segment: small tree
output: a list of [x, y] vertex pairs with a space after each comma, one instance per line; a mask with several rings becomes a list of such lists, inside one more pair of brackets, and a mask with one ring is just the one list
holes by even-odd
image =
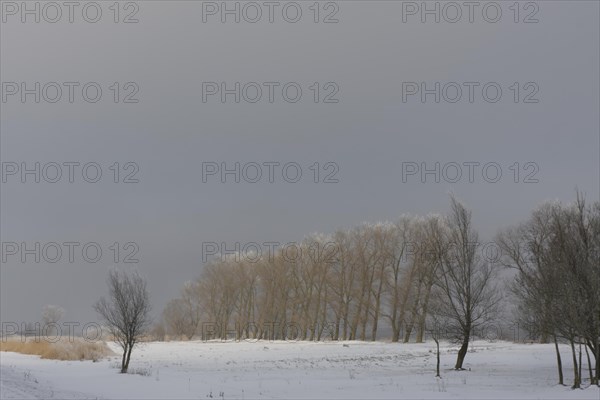
[[102, 297], [93, 307], [105, 322], [114, 339], [123, 349], [121, 373], [127, 373], [132, 350], [135, 345], [145, 333], [149, 330], [151, 322], [149, 297], [146, 282], [137, 272], [129, 274], [115, 270], [109, 273], [108, 281], [109, 293], [109, 299]]
[[44, 324], [44, 331], [48, 334], [58, 333], [56, 325], [60, 319], [64, 316], [65, 310], [57, 305], [45, 305], [42, 309], [42, 317]]
[[436, 345], [436, 377], [442, 378], [440, 372], [440, 363], [441, 359], [440, 348], [440, 340], [445, 339], [446, 329], [448, 321], [445, 317], [444, 319], [442, 310], [444, 298], [442, 292], [436, 287], [433, 294], [432, 292], [432, 299], [426, 319], [427, 321], [427, 332], [430, 334]]
[[436, 377], [441, 378], [440, 369], [440, 344], [439, 342], [442, 336], [440, 324], [438, 319], [434, 315], [430, 317], [432, 322], [430, 327], [427, 330], [430, 334], [436, 345]]

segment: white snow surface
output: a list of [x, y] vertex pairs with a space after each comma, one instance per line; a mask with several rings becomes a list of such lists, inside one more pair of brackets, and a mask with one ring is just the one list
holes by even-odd
[[[584, 389], [573, 390], [568, 386], [557, 386], [557, 372], [553, 345], [477, 341], [472, 344], [465, 360], [465, 371], [452, 371], [458, 348], [445, 342], [441, 348], [441, 379], [435, 377], [435, 343], [405, 344], [382, 342], [247, 342], [192, 341], [188, 342], [161, 342], [145, 343], [134, 349], [129, 374], [119, 374], [119, 357], [113, 357], [96, 362], [43, 360], [38, 357], [7, 352], [0, 353], [0, 399], [48, 398], [65, 399], [273, 399], [304, 398], [335, 399], [409, 399], [415, 398], [436, 399], [600, 399], [599, 387], [589, 386], [589, 378], [584, 381]], [[570, 349], [562, 345], [565, 383], [571, 385], [573, 376]], [[111, 347], [118, 353], [120, 348], [111, 343]], [[584, 368], [584, 378], [588, 377], [588, 370]]]

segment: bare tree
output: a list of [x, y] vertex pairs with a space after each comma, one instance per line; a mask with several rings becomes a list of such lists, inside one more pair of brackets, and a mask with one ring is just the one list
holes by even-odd
[[60, 319], [64, 316], [65, 310], [59, 306], [55, 305], [45, 305], [42, 310], [42, 316], [44, 324], [44, 329], [47, 334], [52, 334], [57, 333], [57, 327], [56, 325]]
[[548, 223], [552, 217], [554, 205], [546, 204], [534, 210], [530, 219], [517, 227], [507, 229], [499, 234], [496, 240], [503, 253], [503, 263], [505, 267], [517, 269], [518, 273], [512, 286], [512, 291], [519, 302], [518, 307], [519, 323], [528, 331], [530, 336], [539, 337], [541, 342], [546, 342], [548, 335], [553, 338], [556, 352], [559, 384], [563, 384], [562, 358], [559, 351], [557, 326], [559, 315], [557, 309], [563, 301], [558, 297], [560, 280], [556, 275], [555, 259], [550, 254], [552, 247], [552, 233]]
[[[556, 321], [555, 327], [562, 337], [568, 340], [572, 351], [574, 370], [574, 381], [573, 388], [581, 387], [582, 377], [581, 368], [582, 344], [588, 346], [595, 355], [598, 350], [598, 345], [600, 334], [600, 272], [598, 265], [598, 243], [599, 239], [597, 227], [599, 216], [591, 209], [585, 205], [585, 199], [579, 192], [575, 202], [566, 206], [559, 204], [552, 208], [552, 218], [548, 221], [552, 234], [552, 245], [549, 252], [549, 258], [553, 261], [552, 265], [555, 279], [559, 284], [556, 293], [561, 300], [556, 309], [556, 315], [561, 315], [560, 319]], [[577, 361], [576, 344], [579, 348]], [[597, 383], [594, 377], [591, 383]]]
[[334, 340], [346, 340], [349, 338], [350, 322], [350, 311], [355, 300], [355, 285], [357, 273], [357, 265], [350, 233], [347, 231], [338, 230], [334, 236], [334, 240], [337, 246], [336, 261], [330, 266], [329, 287], [333, 294], [332, 299], [332, 307], [335, 317]]
[[[598, 383], [600, 321], [600, 271], [598, 267], [600, 236], [600, 206], [597, 202], [591, 207], [586, 206], [583, 196], [579, 192], [574, 204], [566, 205], [556, 202], [544, 204], [536, 209], [529, 220], [520, 226], [499, 234], [499, 243], [505, 254], [505, 266], [516, 268], [518, 272], [513, 290], [520, 301], [520, 308], [525, 315], [531, 316], [527, 329], [543, 337], [549, 334], [554, 338], [560, 384], [563, 384], [562, 363], [558, 347], [558, 339], [566, 340], [570, 346], [573, 360], [574, 388], [580, 388], [582, 378], [581, 369], [582, 345], [586, 346], [586, 355], [594, 354], [596, 363], [596, 375], [592, 374], [591, 358], [588, 362], [591, 384]], [[579, 358], [575, 345], [579, 345]]]
[[450, 231], [447, 238], [449, 246], [442, 258], [440, 265], [437, 284], [441, 290], [443, 301], [439, 309], [439, 315], [450, 322], [449, 330], [461, 344], [454, 369], [463, 369], [463, 364], [473, 330], [488, 321], [495, 315], [500, 299], [499, 293], [493, 285], [494, 274], [491, 267], [477, 256], [478, 235], [471, 226], [471, 213], [465, 207], [452, 196], [451, 201], [452, 210], [449, 220]]
[[196, 330], [197, 324], [195, 326], [191, 320], [190, 313], [184, 300], [180, 298], [169, 300], [163, 311], [163, 318], [170, 333], [180, 338], [184, 336], [188, 338], [188, 340], [192, 338]]
[[153, 325], [151, 329], [150, 334], [153, 340], [156, 341], [164, 342], [166, 339], [166, 331], [165, 324], [163, 319], [161, 319], [156, 322]]
[[432, 303], [429, 310], [427, 317], [427, 322], [428, 326], [425, 328], [431, 337], [434, 341], [436, 345], [436, 377], [441, 378], [440, 369], [440, 341], [444, 335], [443, 328], [445, 324], [441, 316], [440, 309], [441, 304], [438, 302], [443, 298], [440, 296], [435, 296], [435, 294], [432, 298]]
[[149, 298], [146, 281], [136, 272], [130, 274], [112, 269], [107, 280], [109, 291], [108, 299], [102, 297], [93, 307], [104, 321], [115, 340], [123, 349], [121, 368], [121, 373], [127, 373], [132, 350], [144, 334], [148, 332], [151, 323]]
[[162, 314], [164, 320], [170, 333], [180, 337], [185, 336], [190, 341], [196, 333], [202, 316], [202, 297], [200, 281], [186, 281], [181, 290], [181, 296], [168, 302]]
[[388, 300], [387, 311], [383, 312], [384, 317], [388, 319], [392, 329], [392, 342], [398, 342], [400, 337], [402, 325], [404, 320], [405, 308], [409, 292], [408, 286], [405, 281], [410, 282], [410, 275], [408, 279], [404, 279], [405, 270], [403, 261], [406, 259], [407, 248], [409, 245], [409, 235], [412, 218], [408, 216], [403, 216], [395, 225], [393, 237], [387, 242], [387, 247], [385, 255], [388, 265], [386, 277], [386, 292]]
[[442, 237], [443, 235], [444, 223], [442, 217], [431, 215], [425, 218], [416, 218], [413, 224], [411, 236], [413, 250], [409, 253], [413, 271], [412, 275], [412, 279], [409, 283], [412, 287], [413, 294], [411, 296], [411, 311], [406, 322], [406, 329], [404, 342], [408, 342], [415, 327], [417, 328], [416, 342], [422, 342], [425, 328], [425, 320], [428, 313], [428, 308], [433, 287], [436, 278], [438, 266], [440, 262], [441, 251], [444, 250]]

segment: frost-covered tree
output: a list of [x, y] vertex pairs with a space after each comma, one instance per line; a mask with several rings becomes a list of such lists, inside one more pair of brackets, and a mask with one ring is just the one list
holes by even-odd
[[58, 329], [56, 325], [64, 315], [65, 311], [62, 307], [55, 305], [45, 305], [42, 309], [42, 317], [44, 325], [43, 330], [49, 335], [57, 334]]

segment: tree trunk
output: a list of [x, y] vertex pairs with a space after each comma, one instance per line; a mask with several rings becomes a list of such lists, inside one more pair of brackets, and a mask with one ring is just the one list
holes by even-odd
[[554, 335], [554, 341], [557, 358], [557, 363], [559, 378], [559, 384], [562, 385], [564, 384], [563, 373], [561, 356], [560, 353], [557, 340], [556, 335]]
[[334, 323], [327, 322], [328, 294], [327, 287], [325, 285], [322, 310], [321, 312], [320, 319], [318, 323], [318, 330], [317, 341], [321, 341], [323, 334], [327, 328], [330, 337], [333, 341], [334, 332], [333, 334]]
[[419, 281], [416, 295], [415, 296], [415, 301], [412, 308], [411, 312], [410, 321], [405, 332], [404, 343], [408, 343], [417, 318], [418, 309], [420, 305], [421, 289], [421, 285], [422, 287], [421, 281]]
[[600, 341], [596, 341], [596, 345], [595, 350], [596, 350], [595, 355], [595, 383], [599, 388], [600, 386]]
[[580, 379], [578, 375], [578, 369], [577, 356], [575, 348], [574, 341], [570, 338], [570, 342], [572, 353], [573, 362], [574, 380], [572, 388], [574, 389], [579, 388], [580, 388]]
[[127, 372], [129, 365], [131, 354], [133, 346], [133, 344], [130, 344], [128, 349], [126, 362], [125, 369], [125, 373]]
[[425, 314], [423, 314], [423, 315], [419, 317], [419, 321], [417, 327], [417, 331], [415, 341], [415, 343], [423, 343], [424, 339], [425, 329]]
[[400, 337], [400, 331], [399, 327], [395, 324], [393, 324], [392, 327], [393, 331], [392, 342], [398, 342]]
[[581, 384], [582, 376], [582, 351], [581, 347], [582, 347], [581, 343], [581, 339], [580, 337], [579, 348], [579, 367], [578, 371], [579, 381]]
[[424, 329], [424, 324], [423, 326], [420, 322], [419, 324], [415, 341], [415, 343], [423, 343]]
[[349, 321], [349, 303], [345, 301], [343, 309], [343, 321], [344, 319], [343, 326], [343, 331], [342, 329], [343, 335], [342, 340], [346, 340], [348, 339]]
[[366, 326], [368, 321], [369, 305], [369, 300], [367, 300], [367, 305], [364, 312], [364, 316], [361, 322], [361, 329], [360, 340], [362, 341], [366, 341]]
[[376, 338], [378, 329], [379, 316], [381, 305], [381, 284], [375, 300], [375, 305], [373, 318], [373, 322], [371, 336], [371, 340], [376, 342]]
[[594, 382], [593, 371], [591, 363], [591, 361], [587, 345], [585, 345], [585, 350], [588, 363], [589, 374], [590, 378], [590, 384], [593, 384]]
[[425, 330], [425, 325], [428, 308], [428, 305], [432, 287], [433, 285], [431, 282], [427, 287], [421, 315], [419, 317], [417, 334], [416, 339], [416, 343], [423, 343], [423, 339]]
[[464, 333], [464, 338], [460, 349], [458, 353], [458, 355], [455, 367], [456, 370], [460, 370], [463, 369], [463, 362], [467, 352], [470, 338], [469, 335], [471, 333], [466, 333], [465, 335]]
[[440, 372], [440, 353], [439, 344], [439, 340], [434, 336], [433, 338], [436, 344], [437, 350], [437, 356], [436, 373], [436, 377], [441, 377]]
[[381, 306], [381, 296], [383, 291], [384, 273], [384, 264], [382, 264], [382, 267], [379, 272], [379, 280], [377, 292], [375, 298], [375, 306], [373, 318], [373, 322], [371, 338], [372, 341], [375, 341], [376, 339], [378, 327], [379, 317]]
[[414, 324], [413, 321], [413, 316], [410, 321], [406, 328], [406, 330], [403, 341], [404, 343], [408, 343], [410, 339], [410, 335], [411, 336]]
[[125, 345], [123, 352], [121, 368], [121, 373], [125, 373], [127, 372], [126, 359], [128, 351], [128, 345]]

